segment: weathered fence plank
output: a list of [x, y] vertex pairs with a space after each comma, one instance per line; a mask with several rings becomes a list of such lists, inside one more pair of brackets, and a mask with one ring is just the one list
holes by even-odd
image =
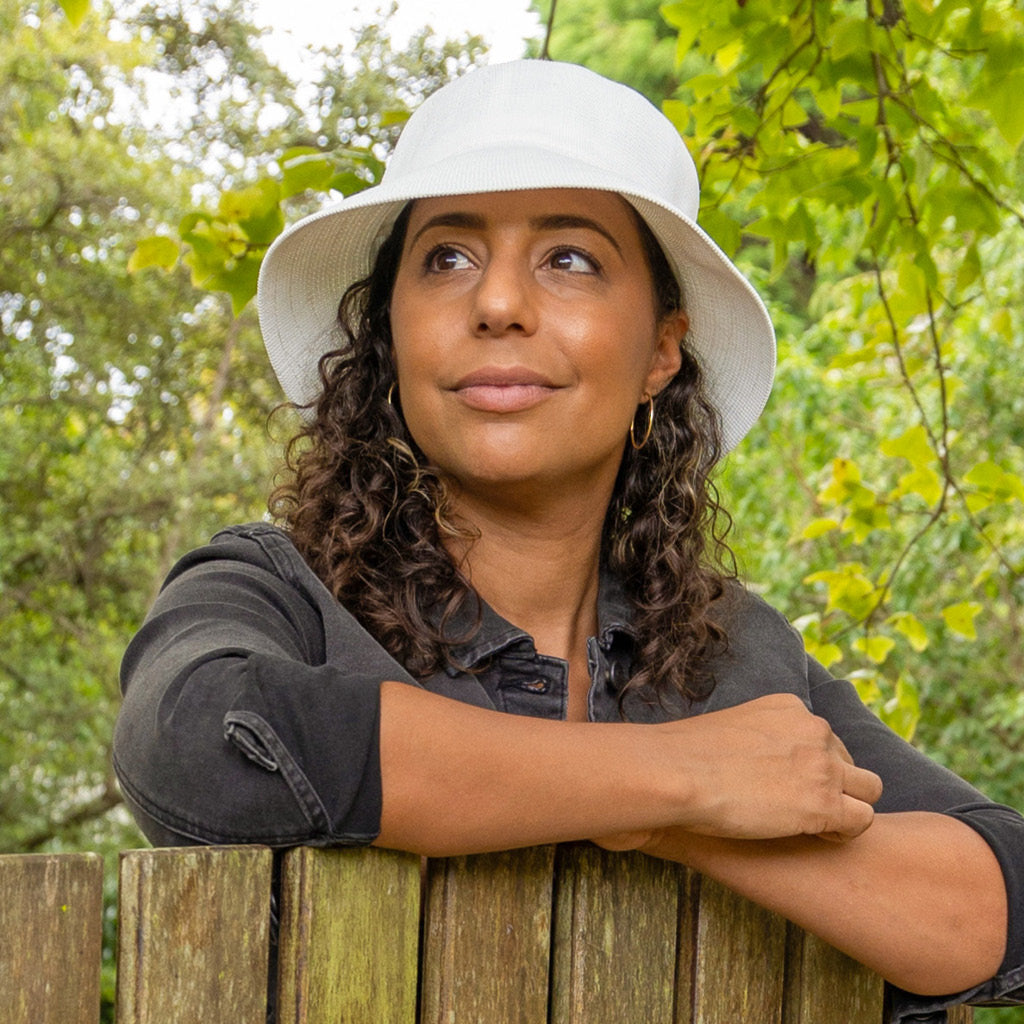
[[547, 1020], [554, 847], [536, 847], [518, 851], [429, 861], [423, 959], [421, 1024], [533, 1024]]
[[680, 888], [685, 882], [685, 869], [636, 854], [611, 853], [586, 844], [560, 847], [558, 858], [551, 1011], [551, 1024], [621, 1024], [625, 1021], [642, 1021], [646, 1024], [674, 1024], [680, 914]]
[[279, 947], [278, 1024], [415, 1024], [417, 991], [421, 872], [420, 857], [384, 850], [321, 850], [298, 848], [285, 855], [281, 883], [281, 918]]
[[272, 851], [257, 847], [131, 851], [122, 855], [120, 867], [121, 903], [117, 997], [117, 1024], [220, 1024], [265, 1024], [266, 1014], [272, 868]]
[[879, 976], [816, 937], [805, 932], [793, 925], [788, 925], [784, 1024], [879, 1024], [884, 1003], [883, 981]]
[[755, 1021], [759, 1024], [782, 1024], [786, 927], [784, 919], [747, 901], [713, 880], [701, 878], [693, 998], [693, 1024], [736, 1024], [740, 1021]]
[[100, 973], [102, 930], [102, 859], [95, 854], [35, 855], [0, 856], [0, 1017], [8, 1024], [97, 1024], [100, 1007]]
[[[693, 871], [636, 854], [612, 854], [583, 843], [430, 861], [390, 851], [295, 849], [282, 857], [277, 975], [270, 979], [273, 853], [260, 847], [147, 850], [121, 855], [117, 1024], [265, 1024], [269, 990], [277, 989], [277, 1024], [713, 1024], [883, 1024], [883, 990], [878, 976], [809, 934]], [[8, 1024], [96, 1024], [98, 1018], [102, 917], [102, 861], [95, 854], [0, 856], [0, 1019]], [[972, 1024], [973, 1010], [962, 1006], [949, 1011], [949, 1024]]]

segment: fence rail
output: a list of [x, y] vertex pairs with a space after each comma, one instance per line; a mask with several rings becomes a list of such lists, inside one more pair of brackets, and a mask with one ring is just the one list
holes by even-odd
[[[848, 1024], [883, 1024], [883, 985], [877, 976], [807, 933], [693, 872], [637, 854], [611, 854], [583, 843], [432, 861], [389, 851], [295, 849], [282, 856], [277, 883], [272, 852], [260, 846], [131, 851], [120, 856], [116, 1024], [266, 1024], [268, 999], [275, 1003], [277, 1024]], [[98, 1024], [103, 864], [95, 854], [0, 856], [0, 1003], [9, 1024]], [[970, 1024], [972, 1012], [964, 1007], [950, 1016], [951, 1023]], [[279, 928], [272, 926], [272, 894], [276, 888]]]

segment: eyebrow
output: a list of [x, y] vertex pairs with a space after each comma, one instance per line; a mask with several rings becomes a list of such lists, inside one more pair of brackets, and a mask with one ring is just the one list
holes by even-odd
[[[529, 225], [533, 230], [550, 231], [571, 228], [582, 228], [596, 232], [608, 240], [621, 256], [622, 252], [618, 242], [602, 224], [588, 217], [571, 214], [553, 214], [530, 219]], [[478, 214], [452, 211], [439, 214], [426, 221], [417, 231], [410, 241], [410, 246], [414, 245], [421, 235], [432, 228], [441, 227], [462, 228], [474, 230], [483, 230], [486, 226], [486, 218]]]

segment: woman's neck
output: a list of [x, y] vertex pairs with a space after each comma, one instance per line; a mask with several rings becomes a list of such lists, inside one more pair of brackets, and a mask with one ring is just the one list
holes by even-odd
[[526, 511], [475, 503], [462, 495], [456, 502], [459, 518], [472, 524], [479, 536], [464, 549], [451, 552], [478, 593], [498, 613], [533, 636], [540, 652], [572, 661], [585, 655], [585, 640], [596, 632], [598, 587], [604, 502], [590, 503], [573, 499]]

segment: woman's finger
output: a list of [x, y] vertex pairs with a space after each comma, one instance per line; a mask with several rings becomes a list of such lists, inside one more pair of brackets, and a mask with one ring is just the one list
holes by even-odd
[[852, 762], [844, 767], [843, 792], [848, 796], [871, 805], [877, 802], [882, 794], [883, 785], [880, 777], [875, 773], [869, 770], [856, 767]]

